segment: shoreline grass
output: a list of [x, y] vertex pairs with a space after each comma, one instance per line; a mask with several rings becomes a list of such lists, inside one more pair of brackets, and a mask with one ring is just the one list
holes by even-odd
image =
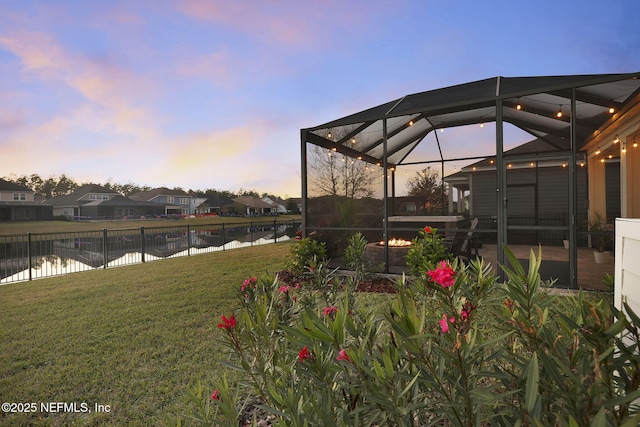
[[[219, 372], [215, 359], [220, 356], [221, 347], [215, 338], [220, 332], [216, 327], [220, 315], [237, 309], [236, 291], [243, 280], [250, 276], [270, 277], [283, 268], [290, 248], [289, 243], [252, 247], [103, 270], [99, 270], [0, 286], [0, 394], [3, 402], [34, 402], [38, 404], [47, 402], [86, 403], [92, 413], [70, 413], [0, 414], [0, 425], [159, 425], [168, 417], [180, 414], [187, 401], [187, 390], [200, 382], [206, 387]], [[111, 412], [95, 413], [94, 404], [109, 405]]]

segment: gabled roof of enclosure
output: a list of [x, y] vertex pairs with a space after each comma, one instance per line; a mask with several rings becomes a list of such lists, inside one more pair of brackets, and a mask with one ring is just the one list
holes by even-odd
[[[576, 109], [575, 126], [578, 148], [584, 145], [598, 129], [615, 120], [632, 106], [640, 101], [640, 72], [621, 74], [576, 75], [529, 77], [496, 77], [405, 96], [377, 106], [318, 126], [301, 130], [302, 140], [373, 163], [382, 163], [384, 156], [384, 142], [383, 121], [387, 118], [387, 165], [392, 166], [399, 165], [430, 132], [437, 129], [496, 121], [497, 104], [502, 101], [502, 119], [541, 140], [570, 139], [572, 93], [575, 93]], [[556, 116], [560, 110], [563, 116]]]

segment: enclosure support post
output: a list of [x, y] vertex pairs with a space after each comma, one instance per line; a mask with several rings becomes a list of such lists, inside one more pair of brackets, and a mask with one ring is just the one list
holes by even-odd
[[307, 236], [307, 229], [306, 231], [307, 223], [306, 219], [307, 207], [307, 162], [306, 139], [306, 131], [301, 130], [301, 199], [302, 221], [301, 225], [302, 237], [303, 238]]
[[[504, 135], [503, 130], [503, 103], [501, 97], [496, 100], [496, 203], [497, 225], [497, 261], [499, 265], [505, 265], [505, 255], [503, 246], [507, 241], [507, 209], [506, 186], [506, 176], [503, 158], [503, 139]], [[501, 270], [499, 276], [504, 279], [504, 274]]]
[[387, 120], [385, 116], [383, 120], [383, 193], [383, 240], [384, 244], [383, 249], [383, 253], [384, 269], [385, 273], [389, 273], [389, 255], [388, 242], [389, 236], [388, 231], [389, 227], [388, 220], [388, 179], [387, 175], [388, 171], [387, 150]]
[[569, 165], [569, 234], [569, 284], [571, 288], [577, 288], [577, 217], [577, 181], [576, 172], [577, 153], [576, 130], [576, 119], [577, 115], [576, 96], [576, 87], [571, 88], [571, 104], [570, 127], [570, 143], [571, 151]]

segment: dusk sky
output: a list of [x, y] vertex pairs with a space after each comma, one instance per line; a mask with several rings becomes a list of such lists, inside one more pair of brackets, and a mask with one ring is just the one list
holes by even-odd
[[547, 0], [525, 1], [503, 0], [396, 0], [390, 1], [308, 0], [1, 0], [0, 9], [0, 177], [38, 174], [43, 178], [65, 174], [77, 182], [118, 183], [189, 189], [252, 190], [293, 197], [300, 195], [300, 129], [314, 126], [409, 94], [491, 77], [640, 72], [640, 1]]

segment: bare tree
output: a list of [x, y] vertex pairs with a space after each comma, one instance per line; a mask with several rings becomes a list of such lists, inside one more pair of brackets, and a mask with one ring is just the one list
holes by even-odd
[[426, 205], [433, 209], [443, 208], [446, 202], [447, 188], [445, 184], [442, 180], [438, 171], [430, 167], [430, 166], [416, 173], [414, 177], [409, 179], [407, 183], [408, 192], [409, 196], [415, 196], [424, 197]]
[[313, 193], [320, 195], [338, 195], [353, 198], [371, 197], [374, 193], [373, 185], [376, 180], [380, 178], [382, 170], [376, 166], [318, 146], [313, 145], [309, 157], [310, 182], [313, 186]]

